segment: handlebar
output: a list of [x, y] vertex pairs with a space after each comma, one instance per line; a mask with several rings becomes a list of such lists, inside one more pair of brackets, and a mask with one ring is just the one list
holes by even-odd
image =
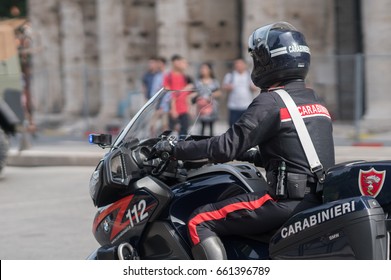
[[[170, 153], [166, 151], [162, 152], [159, 154], [154, 146], [151, 151], [150, 155], [147, 157], [146, 161], [152, 160], [156, 158], [158, 158], [162, 161], [152, 170], [152, 175], [157, 176], [161, 175], [166, 169], [170, 161], [171, 157]], [[175, 137], [168, 137], [168, 138], [162, 135], [161, 140], [169, 141], [172, 146], [174, 145]]]

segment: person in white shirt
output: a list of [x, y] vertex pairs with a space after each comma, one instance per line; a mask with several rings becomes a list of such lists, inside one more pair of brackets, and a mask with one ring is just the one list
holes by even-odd
[[234, 61], [234, 70], [226, 74], [223, 80], [223, 84], [222, 88], [225, 92], [229, 94], [228, 99], [227, 106], [229, 110], [229, 125], [232, 126], [240, 117], [245, 111], [254, 98], [253, 92], [259, 89], [252, 83], [250, 72], [248, 71], [246, 62], [240, 58]]

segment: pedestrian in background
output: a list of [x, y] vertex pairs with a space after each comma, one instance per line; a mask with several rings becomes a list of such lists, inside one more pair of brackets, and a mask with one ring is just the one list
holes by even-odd
[[226, 74], [223, 80], [223, 84], [222, 88], [228, 95], [228, 99], [227, 106], [229, 110], [229, 126], [232, 126], [240, 117], [245, 111], [254, 98], [254, 92], [257, 91], [257, 87], [252, 83], [250, 72], [248, 71], [246, 62], [243, 59], [239, 58], [234, 61], [234, 67], [233, 71]]
[[166, 64], [166, 59], [163, 57], [160, 57], [156, 58], [156, 71], [153, 77], [151, 87], [150, 94], [151, 92], [151, 97], [159, 91], [163, 86], [165, 72]]
[[218, 117], [218, 104], [216, 99], [221, 96], [220, 83], [215, 77], [212, 65], [206, 62], [201, 64], [199, 71], [198, 78], [195, 83], [195, 87], [197, 90], [198, 94], [195, 98], [195, 102], [197, 106], [197, 110], [201, 124], [201, 135], [205, 135], [205, 127], [209, 125], [209, 135], [213, 137], [213, 128], [214, 124]]
[[19, 57], [21, 66], [23, 87], [22, 102], [24, 108], [24, 112], [27, 122], [27, 131], [31, 133], [34, 137], [36, 131], [36, 127], [33, 116], [34, 107], [31, 92], [32, 66], [32, 57], [34, 53], [38, 51], [38, 49], [33, 50], [33, 44], [32, 40], [33, 36], [33, 33], [30, 22], [27, 20], [16, 30], [16, 34], [17, 40]]
[[[179, 135], [186, 135], [188, 131], [189, 123], [189, 112], [191, 104], [190, 97], [191, 93], [190, 91], [193, 87], [193, 83], [191, 78], [185, 74], [188, 67], [188, 64], [186, 59], [179, 55], [172, 55], [171, 62], [172, 66], [171, 71], [164, 76], [164, 81], [163, 83], [165, 88], [173, 91], [171, 95], [170, 118], [170, 129], [174, 131], [175, 130], [179, 131]], [[176, 126], [179, 125], [179, 128]]]
[[[159, 136], [155, 134], [155, 126], [159, 121], [163, 131], [169, 130], [169, 118], [170, 110], [171, 96], [168, 92], [162, 99], [158, 105], [158, 108], [155, 113], [153, 117], [152, 123], [151, 132], [152, 137], [156, 137]], [[166, 64], [166, 59], [163, 57], [159, 57], [155, 60], [157, 61], [157, 71], [153, 79], [152, 87], [152, 91], [154, 95], [164, 86], [164, 78], [166, 74], [165, 70]]]
[[148, 64], [148, 69], [144, 74], [142, 78], [143, 89], [144, 95], [146, 100], [149, 100], [153, 95], [154, 94], [153, 89], [153, 85], [155, 76], [158, 71], [158, 63], [156, 58], [153, 57], [149, 59]]

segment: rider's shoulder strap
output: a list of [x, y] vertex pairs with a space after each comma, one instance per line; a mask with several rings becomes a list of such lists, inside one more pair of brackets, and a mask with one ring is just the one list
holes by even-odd
[[279, 89], [275, 91], [281, 98], [285, 104], [288, 110], [291, 117], [293, 123], [296, 129], [300, 142], [302, 146], [308, 162], [312, 173], [317, 176], [319, 182], [323, 184], [324, 176], [323, 167], [319, 159], [311, 138], [309, 134], [308, 130], [298, 109], [296, 104], [290, 95], [285, 90]]

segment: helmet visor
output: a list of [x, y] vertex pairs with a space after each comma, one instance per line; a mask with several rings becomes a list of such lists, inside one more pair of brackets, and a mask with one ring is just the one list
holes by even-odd
[[267, 46], [268, 35], [269, 35], [270, 30], [280, 29], [281, 30], [292, 31], [296, 31], [296, 28], [292, 25], [286, 22], [278, 22], [256, 29], [250, 36], [248, 42], [248, 51], [251, 52], [256, 48], [263, 44]]

